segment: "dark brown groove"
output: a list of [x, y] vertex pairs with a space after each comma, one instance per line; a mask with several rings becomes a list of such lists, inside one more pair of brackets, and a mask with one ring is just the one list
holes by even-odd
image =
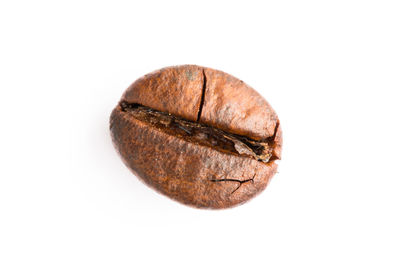
[[203, 81], [202, 92], [201, 97], [200, 104], [197, 116], [197, 120], [195, 121], [199, 122], [201, 117], [203, 107], [204, 103], [205, 93], [206, 89], [206, 85], [207, 81], [204, 69], [203, 68], [202, 74], [203, 72]]
[[[135, 116], [135, 114], [147, 114], [152, 117], [156, 118], [162, 116], [170, 118], [167, 128], [165, 124], [158, 124], [154, 121], [151, 123], [159, 129], [163, 128], [168, 129], [177, 129], [180, 131], [179, 136], [186, 140], [190, 139], [198, 144], [210, 147], [220, 147], [224, 153], [233, 153], [237, 155], [254, 159], [267, 164], [270, 160], [274, 140], [270, 137], [261, 141], [254, 140], [245, 136], [230, 133], [212, 126], [198, 122], [191, 121], [163, 112], [138, 104], [121, 101], [120, 104], [121, 111], [132, 115], [137, 119], [145, 121], [145, 117]], [[206, 142], [195, 138], [196, 134], [192, 133], [201, 131], [206, 133], [209, 138], [213, 138], [217, 141], [218, 145], [211, 145], [210, 142]], [[238, 145], [241, 150], [237, 149], [236, 145]]]

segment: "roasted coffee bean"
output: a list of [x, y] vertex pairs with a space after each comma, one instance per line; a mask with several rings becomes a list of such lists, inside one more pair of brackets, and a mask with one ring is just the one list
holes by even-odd
[[266, 100], [253, 89], [237, 78], [218, 70], [192, 65], [185, 65], [165, 68], [148, 74], [134, 82], [125, 92], [116, 108], [111, 113], [110, 126], [113, 142], [124, 162], [132, 172], [154, 189], [182, 203], [201, 208], [226, 208], [245, 202], [263, 190], [276, 171], [277, 167], [275, 160], [280, 159], [282, 138], [280, 124], [277, 116]]

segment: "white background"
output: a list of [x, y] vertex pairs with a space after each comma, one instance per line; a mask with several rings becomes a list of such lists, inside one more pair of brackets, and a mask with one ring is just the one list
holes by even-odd
[[[0, 8], [0, 163], [0, 266], [400, 266], [400, 125], [400, 7], [398, 1], [248, 1], [1, 1]], [[109, 115], [124, 90], [137, 78], [158, 68], [180, 64], [196, 64], [219, 69], [239, 77], [260, 92], [278, 112], [284, 132], [284, 150], [279, 172], [261, 195], [241, 207], [221, 211], [198, 210], [184, 206], [156, 193], [143, 184], [125, 167], [112, 146], [108, 128]]]

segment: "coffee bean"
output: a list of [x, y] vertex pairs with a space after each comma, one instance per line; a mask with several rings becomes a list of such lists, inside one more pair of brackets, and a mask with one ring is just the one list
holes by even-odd
[[277, 169], [276, 160], [280, 159], [282, 138], [280, 124], [277, 116], [266, 100], [253, 89], [237, 78], [218, 70], [192, 65], [185, 65], [165, 68], [146, 75], [136, 81], [126, 90], [117, 106], [111, 114], [110, 126], [113, 143], [124, 162], [133, 173], [159, 192], [182, 203], [201, 208], [225, 208], [240, 204], [250, 199], [265, 188]]

